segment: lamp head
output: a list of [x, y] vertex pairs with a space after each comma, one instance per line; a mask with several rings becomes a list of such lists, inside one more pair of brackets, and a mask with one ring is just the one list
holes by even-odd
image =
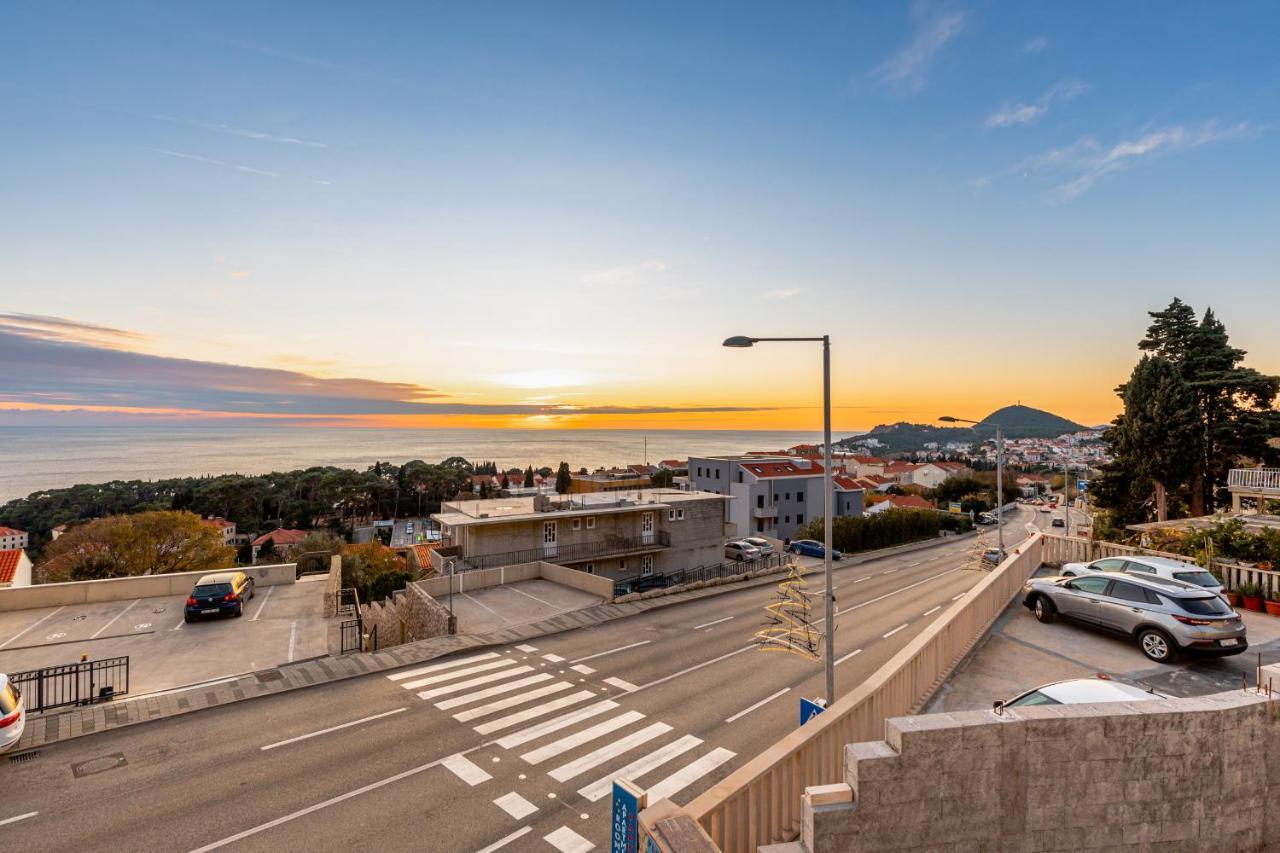
[[936, 419], [939, 421], [947, 423], [955, 423], [959, 422], [957, 418], [950, 416], [942, 416]]
[[742, 348], [751, 347], [757, 340], [753, 338], [744, 336], [735, 336], [724, 339], [723, 346], [734, 348]]

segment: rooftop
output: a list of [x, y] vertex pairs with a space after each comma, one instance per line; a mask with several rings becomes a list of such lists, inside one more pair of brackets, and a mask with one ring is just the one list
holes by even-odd
[[10, 550], [0, 551], [0, 583], [11, 583], [14, 579], [19, 563], [25, 552], [21, 549], [14, 549]]
[[639, 509], [662, 509], [672, 505], [701, 500], [728, 500], [730, 497], [707, 492], [693, 492], [670, 489], [638, 489], [621, 492], [586, 493], [563, 495], [541, 495], [447, 502], [442, 505], [442, 511], [430, 517], [445, 526], [457, 526], [539, 518], [580, 516], [605, 513], [633, 511]]

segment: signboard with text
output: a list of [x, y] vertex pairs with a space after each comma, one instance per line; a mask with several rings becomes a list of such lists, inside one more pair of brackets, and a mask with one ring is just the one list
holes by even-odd
[[624, 780], [615, 780], [613, 786], [611, 820], [611, 853], [638, 853], [639, 843], [639, 813], [645, 806], [645, 792], [631, 783]]

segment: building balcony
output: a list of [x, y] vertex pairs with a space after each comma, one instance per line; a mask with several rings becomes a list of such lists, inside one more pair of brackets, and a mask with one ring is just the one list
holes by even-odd
[[455, 571], [492, 568], [542, 561], [560, 564], [571, 564], [653, 552], [670, 547], [670, 535], [665, 531], [654, 531], [651, 536], [630, 537], [608, 536], [602, 539], [586, 542], [548, 544], [540, 547], [488, 554], [467, 554], [458, 556]]
[[1263, 495], [1280, 497], [1280, 468], [1258, 468], [1254, 469], [1231, 469], [1228, 476], [1228, 487], [1230, 491], [1245, 493], [1252, 495]]
[[773, 506], [769, 506], [761, 507], [757, 506], [752, 508], [752, 517], [762, 519], [776, 519], [778, 514], [777, 508]]

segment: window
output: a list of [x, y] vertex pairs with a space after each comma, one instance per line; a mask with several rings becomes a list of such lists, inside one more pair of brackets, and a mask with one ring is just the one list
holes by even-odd
[[557, 523], [553, 521], [544, 523], [544, 544], [556, 544], [557, 540]]
[[650, 576], [653, 572], [653, 560], [652, 556], [643, 556], [641, 562], [641, 572], [642, 576]]
[[676, 518], [676, 514], [675, 510], [669, 510], [668, 515], [668, 520], [673, 522]]
[[586, 573], [590, 574], [594, 574], [595, 570], [594, 563], [587, 563], [585, 566]]
[[1180, 581], [1193, 584], [1204, 587], [1216, 587], [1218, 583], [1217, 579], [1210, 573], [1206, 571], [1186, 571], [1184, 572], [1173, 572], [1173, 578]]
[[576, 531], [580, 529], [581, 525], [581, 519], [574, 518], [572, 522], [572, 529]]
[[1053, 699], [1042, 692], [1037, 690], [1008, 703], [1006, 707], [1017, 707], [1043, 705], [1053, 705], [1062, 704], [1057, 700]]
[[764, 509], [764, 495], [762, 494], [757, 496], [757, 508]]
[[1098, 560], [1089, 566], [1096, 571], [1110, 571], [1114, 572], [1123, 571], [1125, 566], [1125, 560], [1112, 558], [1108, 559]]
[[1146, 603], [1147, 599], [1144, 589], [1136, 585], [1117, 581], [1113, 583], [1108, 595], [1113, 598], [1123, 601]]
[[1094, 575], [1077, 578], [1064, 585], [1071, 590], [1095, 594], [1102, 594], [1111, 582], [1111, 578]]
[[1205, 616], [1210, 615], [1224, 616], [1234, 612], [1219, 596], [1210, 596], [1203, 598], [1179, 598], [1174, 601], [1185, 611], [1192, 614]]
[[798, 490], [796, 498], [797, 502], [804, 502], [804, 492]]
[[594, 529], [596, 525], [596, 521], [594, 517], [588, 517], [586, 520], [586, 529]]
[[772, 497], [772, 501], [775, 505], [778, 502], [779, 496], [778, 494], [774, 493]]
[[676, 512], [676, 516], [677, 520], [684, 520], [685, 516], [685, 509], [678, 509]]
[[797, 524], [804, 524], [804, 514], [797, 514], [796, 519]]
[[720, 469], [717, 468], [715, 471], [715, 479], [720, 479]]
[[785, 492], [785, 500], [789, 502], [791, 499], [791, 493], [787, 492], [786, 494]]
[[626, 571], [626, 560], [622, 558], [619, 562], [619, 571]]
[[785, 523], [790, 523], [791, 521], [791, 515], [787, 515], [783, 518], [785, 518]]

